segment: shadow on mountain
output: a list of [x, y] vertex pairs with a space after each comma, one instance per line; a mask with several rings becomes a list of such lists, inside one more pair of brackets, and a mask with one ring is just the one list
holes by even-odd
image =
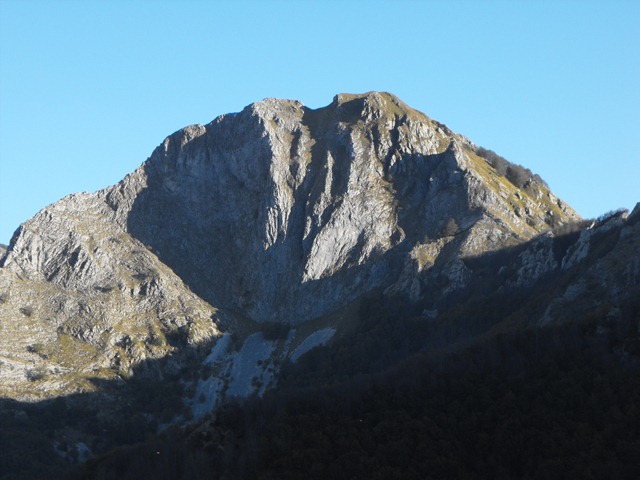
[[[514, 283], [520, 255], [531, 243], [463, 261], [472, 274], [465, 288], [415, 303], [373, 292], [366, 297], [350, 332], [282, 367], [278, 389], [262, 398], [230, 403], [211, 416], [187, 426], [166, 427], [172, 421], [181, 426], [191, 417], [183, 404], [185, 380], [194, 379], [196, 363], [164, 378], [143, 381], [136, 371], [165, 371], [162, 360], [147, 361], [135, 368], [133, 378], [110, 381], [94, 380], [98, 390], [31, 404], [5, 400], [0, 401], [0, 478], [156, 479], [239, 478], [277, 479], [314, 478], [636, 478], [640, 445], [640, 279], [627, 279], [624, 263], [637, 257], [638, 251], [623, 251], [620, 227], [592, 237], [588, 257], [568, 270], [557, 267], [527, 286]], [[589, 279], [589, 269], [598, 262], [625, 287], [612, 292], [610, 284], [585, 283], [583, 292], [569, 300], [561, 294], [580, 279]], [[552, 240], [548, 247], [557, 260], [562, 259], [579, 238], [574, 231]], [[435, 265], [431, 278], [435, 291], [441, 291], [447, 280]], [[553, 320], [543, 326], [537, 323], [553, 303]], [[71, 464], [85, 459], [85, 445], [97, 456], [73, 469]]]
[[35, 402], [21, 402], [9, 399], [0, 399], [0, 479], [13, 479], [63, 478], [70, 465], [87, 459], [92, 453], [100, 453], [117, 447], [150, 441], [155, 438], [158, 432], [171, 429], [173, 424], [185, 422], [191, 418], [190, 408], [185, 406], [184, 399], [190, 396], [184, 385], [197, 374], [198, 361], [213, 344], [186, 347], [189, 351], [179, 353], [192, 361], [180, 371], [168, 374], [167, 363], [171, 361], [170, 357], [145, 361], [134, 367], [131, 377], [112, 380], [97, 378], [89, 379], [95, 391], [58, 397], [50, 400]]

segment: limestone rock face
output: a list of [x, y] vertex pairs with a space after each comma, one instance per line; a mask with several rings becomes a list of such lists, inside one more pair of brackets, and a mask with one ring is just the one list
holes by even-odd
[[[11, 349], [8, 338], [21, 338], [20, 356], [11, 355], [17, 378], [27, 376], [30, 368], [52, 368], [54, 355], [33, 344], [60, 345], [62, 341], [79, 342], [91, 350], [82, 363], [84, 371], [106, 368], [120, 373], [145, 358], [165, 355], [182, 345], [204, 343], [217, 339], [221, 326], [246, 320], [297, 325], [337, 310], [373, 290], [382, 288], [420, 300], [426, 273], [436, 269], [449, 279], [449, 290], [463, 286], [469, 274], [461, 259], [525, 242], [554, 227], [580, 219], [578, 215], [533, 177], [520, 189], [500, 174], [469, 140], [410, 107], [391, 94], [374, 92], [361, 95], [337, 95], [329, 106], [312, 111], [297, 101], [270, 99], [250, 105], [239, 113], [222, 115], [207, 125], [189, 126], [166, 138], [142, 166], [116, 185], [96, 193], [71, 195], [48, 207], [20, 227], [5, 254], [0, 250], [1, 339], [0, 355]], [[169, 341], [178, 332], [183, 343]]]
[[[475, 151], [475, 145], [386, 93], [371, 93], [363, 95], [338, 95], [329, 106], [314, 111], [298, 102], [270, 99], [251, 105], [238, 114], [223, 115], [207, 125], [190, 126], [168, 137], [143, 166], [118, 185], [97, 194], [87, 206], [99, 216], [106, 217], [153, 252], [185, 281], [193, 291], [211, 304], [257, 321], [274, 321], [295, 324], [328, 313], [368, 291], [388, 285], [401, 272], [412, 248], [451, 236], [457, 255], [474, 255], [531, 238], [555, 223], [577, 220], [577, 214], [556, 199], [544, 185], [535, 185], [523, 192], [498, 175]], [[68, 198], [64, 209], [78, 210], [77, 198]], [[78, 282], [88, 266], [63, 281]], [[31, 268], [42, 269], [41, 261]]]
[[[133, 367], [145, 361], [173, 356], [171, 364], [165, 365], [165, 371], [175, 370], [185, 363], [190, 352], [218, 337], [222, 318], [215, 309], [191, 292], [177, 276], [152, 253], [112, 221], [113, 215], [99, 195], [80, 194], [71, 196], [44, 209], [22, 227], [14, 238], [11, 249], [0, 274], [0, 395], [30, 400], [65, 393], [94, 390], [92, 378], [109, 380], [130, 376]], [[161, 379], [163, 371], [157, 370], [138, 373]]]

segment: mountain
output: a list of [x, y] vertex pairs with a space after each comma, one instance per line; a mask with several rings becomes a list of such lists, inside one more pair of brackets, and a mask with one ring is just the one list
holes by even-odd
[[[572, 209], [556, 198], [539, 178], [512, 164], [502, 177], [490, 153], [386, 93], [338, 95], [328, 107], [311, 111], [298, 102], [269, 99], [251, 105], [238, 114], [223, 115], [206, 126], [190, 126], [168, 137], [139, 169], [114, 186], [92, 194], [74, 194], [48, 207], [19, 228], [2, 263], [6, 339], [2, 349], [11, 351], [12, 379], [2, 383], [6, 395], [21, 399], [87, 390], [86, 377], [112, 378], [131, 374], [134, 365], [175, 352], [173, 363], [182, 365], [181, 346], [207, 343], [219, 338], [223, 323], [241, 330], [248, 323], [275, 322], [295, 326], [333, 313], [379, 287], [405, 293], [415, 300], [421, 298], [426, 278], [437, 270], [448, 278], [447, 292], [461, 287], [468, 272], [462, 259], [522, 243], [554, 227], [580, 219]], [[30, 325], [31, 329], [15, 331], [15, 317]], [[34, 376], [46, 377], [36, 385], [23, 381]], [[69, 355], [68, 348], [84, 351], [83, 356]]]
[[[349, 376], [388, 371], [417, 354], [452, 355], [471, 345], [486, 345], [498, 336], [580, 323], [593, 313], [596, 330], [618, 333], [616, 348], [626, 355], [633, 351], [639, 332], [618, 332], [635, 314], [634, 296], [640, 283], [639, 208], [586, 221], [552, 193], [540, 177], [459, 135], [388, 93], [372, 92], [360, 95], [339, 94], [328, 107], [312, 110], [296, 101], [268, 99], [204, 125], [189, 126], [167, 137], [141, 167], [114, 186], [97, 192], [71, 195], [49, 206], [19, 227], [6, 250], [0, 250], [0, 394], [9, 401], [5, 414], [20, 418], [27, 402], [37, 402], [46, 411], [60, 398], [110, 429], [122, 413], [137, 415], [147, 431], [157, 422], [178, 424], [204, 417], [233, 399], [260, 396], [282, 384], [290, 388], [335, 381], [336, 371]], [[131, 439], [103, 443], [82, 423], [70, 432], [58, 427], [52, 434], [63, 457], [70, 457], [80, 444], [94, 453]], [[143, 392], [170, 388], [175, 403], [152, 406], [138, 402]], [[314, 357], [326, 370], [306, 368]]]

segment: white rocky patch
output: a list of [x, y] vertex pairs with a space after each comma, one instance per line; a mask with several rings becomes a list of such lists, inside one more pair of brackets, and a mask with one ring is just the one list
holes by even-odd
[[285, 340], [266, 340], [262, 332], [258, 332], [247, 337], [239, 351], [233, 350], [232, 335], [228, 333], [223, 334], [202, 364], [212, 369], [211, 375], [198, 381], [193, 399], [187, 401], [192, 407], [193, 418], [199, 419], [216, 408], [222, 401], [234, 398], [246, 398], [254, 394], [261, 396], [272, 382], [282, 359], [282, 355], [278, 355], [279, 346], [285, 355], [296, 331], [292, 329]]
[[334, 328], [328, 327], [315, 332], [310, 335], [297, 346], [289, 356], [292, 362], [296, 362], [303, 354], [318, 346], [324, 345], [332, 338], [336, 331]]
[[326, 344], [336, 332], [335, 328], [327, 327], [314, 332], [305, 338], [295, 349], [291, 350], [291, 345], [296, 335], [296, 329], [291, 329], [285, 339], [270, 340], [265, 338], [261, 331], [247, 337], [239, 351], [233, 349], [232, 335], [224, 332], [203, 362], [203, 366], [210, 368], [209, 374], [197, 382], [193, 397], [185, 402], [191, 406], [193, 418], [198, 419], [213, 411], [226, 400], [247, 398], [253, 395], [262, 396], [267, 389], [273, 386], [278, 372], [283, 361], [288, 358], [295, 363], [305, 353], [318, 346]]
[[271, 381], [271, 375], [265, 365], [276, 349], [276, 342], [272, 341], [266, 340], [261, 331], [251, 335], [246, 339], [240, 352], [236, 354], [232, 364], [230, 375], [229, 387], [227, 391], [227, 398], [232, 398], [236, 397], [245, 398], [257, 391], [260, 392], [265, 390], [262, 387]]
[[211, 350], [210, 354], [206, 357], [203, 363], [205, 365], [218, 363], [221, 357], [227, 350], [231, 341], [231, 334], [225, 332], [218, 340], [214, 346]]

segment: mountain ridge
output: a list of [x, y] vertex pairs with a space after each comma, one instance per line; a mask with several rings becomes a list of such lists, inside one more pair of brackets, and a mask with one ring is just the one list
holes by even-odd
[[[457, 214], [438, 211], [438, 205], [468, 212], [465, 218], [456, 219], [462, 233], [484, 222], [493, 232], [478, 232], [479, 241], [465, 243], [462, 254], [473, 254], [492, 244], [500, 245], [506, 240], [495, 235], [528, 239], [550, 225], [549, 215], [559, 214], [575, 221], [578, 215], [549, 195], [547, 212], [525, 213], [539, 209], [540, 199], [515, 198], [514, 207], [496, 196], [511, 194], [497, 175], [488, 181], [490, 168], [473, 151], [474, 145], [389, 95], [374, 92], [362, 95], [337, 95], [329, 106], [311, 111], [298, 102], [269, 99], [251, 105], [238, 114], [223, 115], [206, 126], [189, 126], [168, 137], [144, 165], [117, 186], [103, 190], [104, 202], [114, 211], [107, 213], [122, 229], [158, 251], [164, 262], [186, 275], [187, 283], [211, 303], [249, 312], [249, 316], [265, 320], [278, 311], [275, 298], [268, 306], [248, 305], [258, 297], [267, 302], [279, 294], [264, 287], [264, 280], [252, 278], [249, 265], [245, 265], [231, 287], [215, 285], [220, 268], [214, 273], [200, 272], [204, 279], [188, 279], [205, 262], [190, 258], [192, 251], [223, 251], [237, 263], [248, 249], [268, 264], [259, 274], [277, 281], [273, 274], [278, 265], [302, 263], [295, 258], [301, 254], [306, 261], [285, 276], [290, 284], [318, 281], [339, 271], [343, 265], [362, 265], [375, 249], [385, 252], [394, 247], [388, 240], [406, 235], [438, 237], [445, 221]], [[421, 196], [420, 212], [428, 229], [415, 221], [405, 223], [393, 204], [414, 209]], [[262, 230], [258, 241], [237, 246], [229, 238], [220, 243], [209, 237], [225, 235], [232, 224], [240, 239], [249, 238]], [[429, 187], [439, 202], [429, 201], [425, 186], [417, 184], [412, 177], [420, 178], [433, 173]], [[169, 241], [164, 222], [173, 214], [176, 231]], [[301, 292], [295, 290], [279, 303], [294, 304]], [[313, 135], [310, 128], [321, 118], [326, 130]], [[462, 190], [454, 184], [467, 182], [468, 198], [456, 197]], [[229, 300], [249, 295], [246, 302]], [[80, 206], [69, 198], [69, 209]], [[362, 223], [353, 226], [349, 214]], [[238, 270], [227, 263], [223, 270]], [[214, 284], [214, 288], [205, 289], [201, 284]], [[307, 318], [323, 311], [304, 313]], [[257, 138], [248, 142], [233, 139]], [[247, 198], [260, 202], [252, 206]], [[417, 223], [419, 232], [410, 232]], [[222, 297], [215, 291], [226, 290]], [[364, 243], [357, 238], [365, 234]]]
[[[51, 293], [38, 317], [51, 318], [56, 332], [103, 352], [95, 368], [126, 375], [137, 361], [176, 350], [166, 339], [179, 330], [187, 342], [208, 342], [220, 337], [220, 322], [228, 326], [251, 321], [297, 325], [333, 312], [378, 288], [419, 300], [436, 263], [448, 280], [447, 292], [463, 286], [468, 272], [461, 259], [526, 241], [558, 224], [579, 220], [579, 216], [550, 192], [544, 183], [529, 177], [525, 188], [518, 188], [478, 153], [486, 152], [388, 93], [371, 92], [364, 94], [338, 94], [327, 107], [311, 110], [296, 101], [268, 99], [250, 105], [238, 113], [220, 116], [207, 125], [188, 126], [167, 137], [142, 166], [115, 185], [91, 194], [73, 194], [47, 207], [18, 229], [1, 263], [4, 272], [12, 272], [18, 278], [70, 292], [73, 308]], [[132, 325], [119, 303], [144, 312]], [[199, 304], [197, 315], [189, 314], [192, 304]], [[179, 310], [182, 320], [171, 318]]]
[[[75, 405], [90, 397], [102, 424], [120, 424], [116, 413], [132, 407], [143, 428], [154, 429], [154, 420], [177, 425], [201, 420], [231, 402], [277, 391], [282, 372], [303, 371], [315, 362], [324, 366], [344, 357], [344, 364], [328, 368], [329, 373], [343, 369], [345, 378], [362, 373], [349, 351], [360, 352], [381, 372], [414, 355], [455, 355], [504, 335], [524, 336], [538, 328], [585, 324], [599, 335], [623, 336], [619, 327], [634, 315], [632, 297], [640, 282], [640, 206], [587, 222], [553, 194], [541, 178], [479, 146], [384, 91], [361, 94], [338, 94], [328, 106], [311, 110], [298, 101], [266, 99], [202, 125], [187, 126], [167, 137], [141, 166], [117, 184], [94, 193], [72, 194], [40, 211], [17, 230], [4, 254], [0, 251], [0, 395], [6, 399], [48, 405], [55, 397]], [[167, 388], [172, 406], [136, 404], [136, 398]], [[638, 334], [625, 331], [623, 340], [616, 340], [617, 355], [631, 357]], [[98, 451], [106, 445], [82, 425], [74, 435]], [[376, 307], [398, 311], [387, 319], [377, 319]], [[404, 340], [391, 332], [406, 332]]]

